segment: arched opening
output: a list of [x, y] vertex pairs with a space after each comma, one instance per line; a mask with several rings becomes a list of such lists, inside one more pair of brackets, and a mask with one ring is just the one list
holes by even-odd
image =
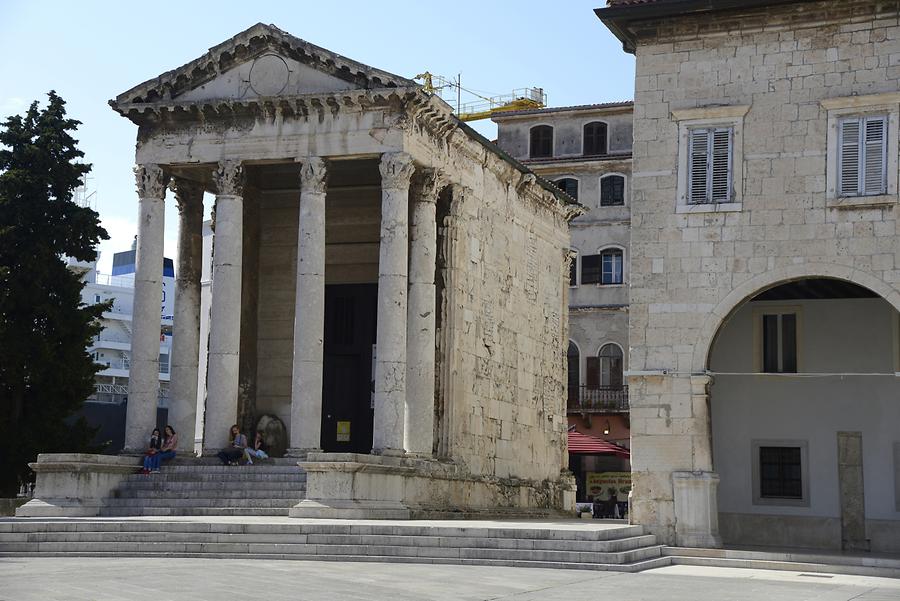
[[615, 174], [603, 176], [600, 181], [600, 207], [619, 206], [625, 205], [625, 176]]
[[546, 125], [538, 125], [530, 128], [530, 145], [529, 158], [551, 158], [553, 155], [553, 127]]
[[737, 305], [720, 325], [710, 347], [708, 365], [712, 378], [709, 395], [714, 470], [719, 474], [718, 496], [719, 528], [725, 545], [762, 545], [838, 549], [897, 551], [900, 533], [900, 478], [900, 401], [900, 327], [897, 308], [870, 289], [839, 278], [804, 277], [768, 286]]
[[583, 155], [588, 156], [603, 155], [607, 154], [608, 145], [607, 142], [607, 124], [603, 122], [593, 122], [585, 124], [583, 131]]
[[574, 178], [568, 177], [566, 178], [562, 178], [554, 181], [554, 184], [571, 197], [576, 200], [578, 199], [578, 180]]

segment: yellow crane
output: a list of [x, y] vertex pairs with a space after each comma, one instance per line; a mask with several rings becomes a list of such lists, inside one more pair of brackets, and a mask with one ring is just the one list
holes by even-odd
[[[510, 111], [544, 108], [547, 104], [547, 97], [542, 88], [526, 88], [514, 89], [511, 93], [494, 96], [485, 96], [476, 92], [462, 87], [460, 83], [461, 77], [451, 79], [424, 71], [413, 78], [422, 82], [425, 91], [433, 94], [437, 94], [446, 100], [443, 94], [447, 91], [456, 91], [455, 111], [458, 118], [463, 121], [474, 121], [491, 117], [493, 114]], [[466, 103], [462, 103], [462, 91], [477, 99]]]

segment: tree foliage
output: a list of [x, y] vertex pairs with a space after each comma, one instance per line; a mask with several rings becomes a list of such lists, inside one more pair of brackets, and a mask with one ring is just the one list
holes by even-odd
[[95, 433], [81, 420], [73, 424], [71, 418], [93, 391], [94, 376], [99, 368], [85, 349], [101, 329], [98, 318], [108, 304], [86, 305], [80, 300], [83, 285], [78, 275], [66, 267], [65, 256], [82, 261], [95, 261], [98, 241], [109, 238], [94, 210], [76, 205], [72, 196], [91, 166], [77, 161], [83, 156], [71, 134], [81, 122], [66, 117], [65, 101], [51, 90], [45, 109], [34, 102], [23, 116], [11, 116], [0, 127], [0, 496], [14, 495], [19, 482], [29, 476], [28, 464], [40, 452], [73, 452], [84, 450]]

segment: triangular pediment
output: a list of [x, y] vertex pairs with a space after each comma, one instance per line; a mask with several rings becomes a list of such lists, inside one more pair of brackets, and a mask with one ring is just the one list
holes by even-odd
[[212, 48], [203, 56], [185, 65], [147, 81], [119, 95], [110, 105], [121, 112], [128, 105], [161, 102], [194, 102], [208, 100], [242, 100], [334, 92], [355, 89], [371, 89], [418, 86], [413, 81], [352, 60], [294, 37], [274, 26], [260, 23]]

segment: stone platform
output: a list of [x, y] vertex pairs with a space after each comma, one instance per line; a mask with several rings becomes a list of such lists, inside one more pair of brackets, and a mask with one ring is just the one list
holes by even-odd
[[0, 556], [48, 556], [183, 557], [341, 561], [365, 561], [608, 570], [632, 572], [670, 564], [653, 536], [644, 534], [643, 528], [618, 522], [584, 521], [364, 520], [334, 520], [269, 517], [169, 517], [138, 517], [130, 518], [65, 518], [61, 519], [15, 518], [0, 520]]

